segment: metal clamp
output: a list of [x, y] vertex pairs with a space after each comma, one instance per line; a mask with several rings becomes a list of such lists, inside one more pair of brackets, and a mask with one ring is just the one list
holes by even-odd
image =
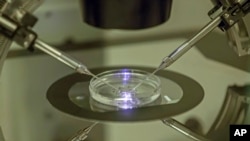
[[250, 4], [249, 0], [232, 0], [228, 1], [222, 0], [216, 0], [215, 5], [213, 9], [209, 11], [208, 15], [213, 19], [215, 15], [218, 15], [218, 13], [222, 13], [221, 16], [222, 21], [219, 25], [220, 29], [223, 31], [225, 31], [228, 38], [228, 42], [230, 47], [232, 47], [239, 57], [240, 56], [246, 55], [250, 54], [250, 39], [249, 32], [247, 28], [247, 22], [244, 17], [245, 16], [250, 12]]
[[222, 21], [219, 25], [220, 28], [224, 31], [228, 30], [230, 28], [236, 23], [240, 20], [248, 13], [249, 13], [250, 7], [250, 2], [248, 1], [247, 0], [244, 4], [237, 3], [230, 7], [219, 4], [214, 7], [213, 9], [208, 12], [208, 15], [213, 19], [216, 14], [217, 16], [217, 13], [221, 13], [221, 17]]
[[31, 30], [30, 30], [25, 27], [19, 27], [16, 32], [14, 38], [13, 38], [16, 43], [20, 45], [26, 49], [30, 50], [31, 51], [35, 50], [33, 49], [33, 45], [35, 41], [37, 38], [37, 34]]

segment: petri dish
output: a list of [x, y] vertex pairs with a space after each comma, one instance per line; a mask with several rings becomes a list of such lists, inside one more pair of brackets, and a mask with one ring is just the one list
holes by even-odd
[[[123, 109], [131, 109], [137, 107], [141, 107], [145, 105], [149, 104], [155, 101], [160, 96], [161, 82], [159, 78], [155, 75], [151, 75], [151, 76], [147, 78], [150, 73], [145, 71], [134, 69], [119, 69], [115, 70], [111, 70], [100, 73], [96, 75], [98, 79], [94, 77], [90, 80], [90, 84], [89, 87], [91, 98], [96, 101], [103, 104], [117, 107]], [[135, 89], [133, 89], [136, 85], [142, 82], [144, 81], [140, 86]], [[118, 89], [115, 89], [104, 83], [104, 82], [108, 83]]]

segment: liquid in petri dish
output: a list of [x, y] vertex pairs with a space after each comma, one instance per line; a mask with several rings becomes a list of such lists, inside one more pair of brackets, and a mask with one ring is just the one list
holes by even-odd
[[[158, 77], [154, 76], [148, 78], [148, 81], [146, 81], [140, 85], [140, 87], [133, 89], [139, 83], [143, 80], [148, 73], [143, 71], [137, 70], [124, 71], [120, 70], [113, 70], [102, 74], [98, 77], [103, 80], [92, 80], [90, 84], [90, 91], [92, 98], [101, 103], [113, 106], [116, 106], [123, 109], [129, 109], [142, 106], [150, 103], [157, 99], [160, 95], [160, 80]], [[103, 81], [108, 82], [108, 83], [117, 88], [118, 89], [114, 89], [111, 87], [101, 82]]]

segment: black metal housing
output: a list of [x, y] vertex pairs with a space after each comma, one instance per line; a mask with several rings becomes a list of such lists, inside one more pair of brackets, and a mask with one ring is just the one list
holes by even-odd
[[89, 24], [96, 27], [108, 29], [141, 29], [155, 26], [163, 23], [169, 19], [171, 11], [172, 0], [80, 0], [82, 8], [83, 16], [84, 21]]

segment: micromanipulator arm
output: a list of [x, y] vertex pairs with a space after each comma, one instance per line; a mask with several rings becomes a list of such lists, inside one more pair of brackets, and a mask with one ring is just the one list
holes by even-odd
[[[164, 69], [172, 64], [188, 51], [190, 49], [200, 40], [213, 30], [214, 28], [219, 27], [224, 31], [228, 30], [231, 27], [247, 14], [249, 13], [250, 9], [250, 4], [249, 0], [245, 0], [247, 1], [241, 3], [237, 3], [233, 6], [231, 7], [227, 7], [217, 6], [213, 9], [210, 11], [210, 15], [215, 14], [216, 16], [211, 18], [213, 19], [205, 25], [200, 31], [191, 38], [182, 44], [176, 49], [171, 53], [168, 56], [164, 57], [158, 68], [158, 70]], [[219, 11], [222, 11], [218, 13], [220, 14], [216, 14]]]

